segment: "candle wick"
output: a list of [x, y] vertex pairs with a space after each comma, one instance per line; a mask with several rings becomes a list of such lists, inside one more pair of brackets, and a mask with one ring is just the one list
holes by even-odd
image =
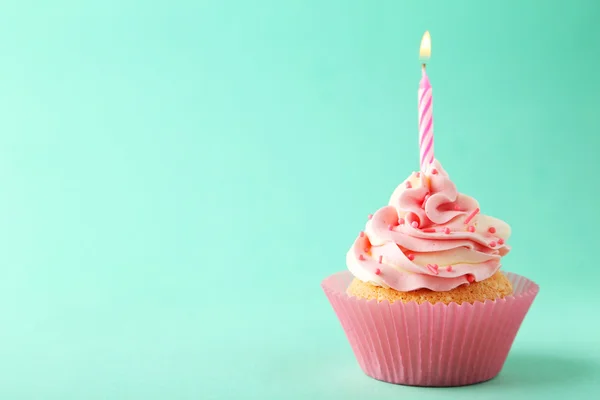
[[422, 63], [422, 71], [425, 72], [426, 68], [426, 63]]

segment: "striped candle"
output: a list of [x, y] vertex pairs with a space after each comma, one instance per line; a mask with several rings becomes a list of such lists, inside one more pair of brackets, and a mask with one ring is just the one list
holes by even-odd
[[428, 165], [434, 161], [434, 146], [433, 123], [433, 118], [432, 89], [424, 65], [423, 66], [422, 78], [420, 82], [418, 94], [419, 122], [419, 135], [420, 157], [420, 165], [421, 171], [425, 171]]
[[433, 115], [432, 90], [426, 71], [426, 66], [425, 64], [431, 55], [431, 36], [427, 30], [422, 37], [419, 54], [422, 62], [422, 78], [420, 82], [418, 96], [419, 124], [420, 170], [425, 172], [429, 164], [433, 163], [434, 157]]

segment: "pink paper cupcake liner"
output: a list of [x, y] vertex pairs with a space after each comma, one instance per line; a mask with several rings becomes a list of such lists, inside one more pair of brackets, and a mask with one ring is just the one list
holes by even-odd
[[370, 377], [390, 383], [417, 386], [459, 386], [473, 384], [491, 379], [500, 373], [518, 330], [540, 287], [526, 278], [512, 273], [506, 274], [513, 286], [513, 295], [493, 301], [457, 304], [405, 303], [359, 299], [348, 295], [346, 291], [353, 277], [348, 270], [331, 275], [322, 282], [322, 287], [339, 319], [361, 368]]

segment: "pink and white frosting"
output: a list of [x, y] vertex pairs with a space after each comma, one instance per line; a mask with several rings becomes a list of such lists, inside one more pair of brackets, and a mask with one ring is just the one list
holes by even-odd
[[360, 234], [347, 254], [347, 266], [356, 278], [374, 285], [404, 291], [426, 288], [436, 291], [447, 291], [461, 285], [490, 278], [500, 267], [500, 260], [510, 249], [506, 242], [511, 233], [509, 225], [498, 219], [481, 214], [476, 200], [457, 191], [455, 186], [438, 161], [434, 160], [424, 173], [415, 172], [394, 191], [387, 206], [380, 209], [368, 219], [365, 231]]

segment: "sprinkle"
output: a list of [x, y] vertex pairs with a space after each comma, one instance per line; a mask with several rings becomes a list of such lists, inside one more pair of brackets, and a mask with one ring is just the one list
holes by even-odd
[[364, 237], [365, 235], [365, 234], [362, 230], [360, 233], [360, 237]]
[[453, 208], [455, 211], [460, 211], [460, 206], [457, 204], [455, 204]]
[[436, 232], [436, 229], [434, 228], [428, 228], [421, 230], [426, 233], [432, 233]]
[[411, 187], [412, 189], [412, 185], [411, 182], [406, 182], [406, 188], [410, 189]]
[[497, 242], [493, 241], [489, 243], [489, 246], [493, 248], [494, 247], [496, 247], [496, 243]]
[[403, 225], [405, 222], [404, 218], [400, 218], [398, 222], [400, 224], [398, 225]]
[[469, 232], [475, 232], [475, 227], [473, 226], [468, 226], [467, 229]]
[[369, 213], [368, 218], [370, 221], [373, 217], [373, 215], [371, 214], [370, 215]]
[[467, 279], [469, 283], [473, 283], [475, 280], [474, 276], [470, 274], [468, 275], [467, 275], [466, 279]]
[[488, 231], [493, 234], [496, 233], [496, 229], [493, 227], [489, 227]]
[[362, 254], [360, 254], [358, 258], [360, 259], [358, 260], [364, 261], [365, 259], [364, 255]]
[[393, 230], [393, 225], [391, 224], [389, 225], [388, 226], [388, 230], [391, 231]]
[[476, 208], [467, 218], [464, 222], [466, 224], [468, 224], [473, 218], [478, 212], [479, 214], [480, 209], [478, 208]]
[[428, 263], [427, 267], [432, 274], [437, 275], [439, 274], [438, 270], [438, 266], [434, 264], [435, 265], [429, 264]]
[[434, 175], [438, 174], [438, 173], [437, 169], [432, 169], [431, 173]]
[[447, 265], [446, 271], [451, 272], [452, 272], [452, 267], [450, 264], [448, 267]]
[[444, 227], [444, 233], [446, 234], [450, 234], [451, 230], [450, 232], [450, 228], [446, 227], [445, 229]]
[[415, 258], [414, 254], [408, 254], [407, 257], [410, 261], [413, 261]]
[[498, 244], [501, 245], [503, 245], [505, 243], [504, 239], [500, 238], [498, 240]]
[[383, 257], [381, 254], [378, 259], [378, 261], [381, 265]]
[[420, 172], [416, 172], [416, 177], [419, 178], [420, 176]]
[[376, 270], [375, 268], [375, 273], [376, 275], [380, 275], [381, 273], [381, 271], [378, 267]]
[[419, 227], [419, 223], [417, 221], [413, 221], [411, 224], [411, 225], [413, 228], [417, 228]]

